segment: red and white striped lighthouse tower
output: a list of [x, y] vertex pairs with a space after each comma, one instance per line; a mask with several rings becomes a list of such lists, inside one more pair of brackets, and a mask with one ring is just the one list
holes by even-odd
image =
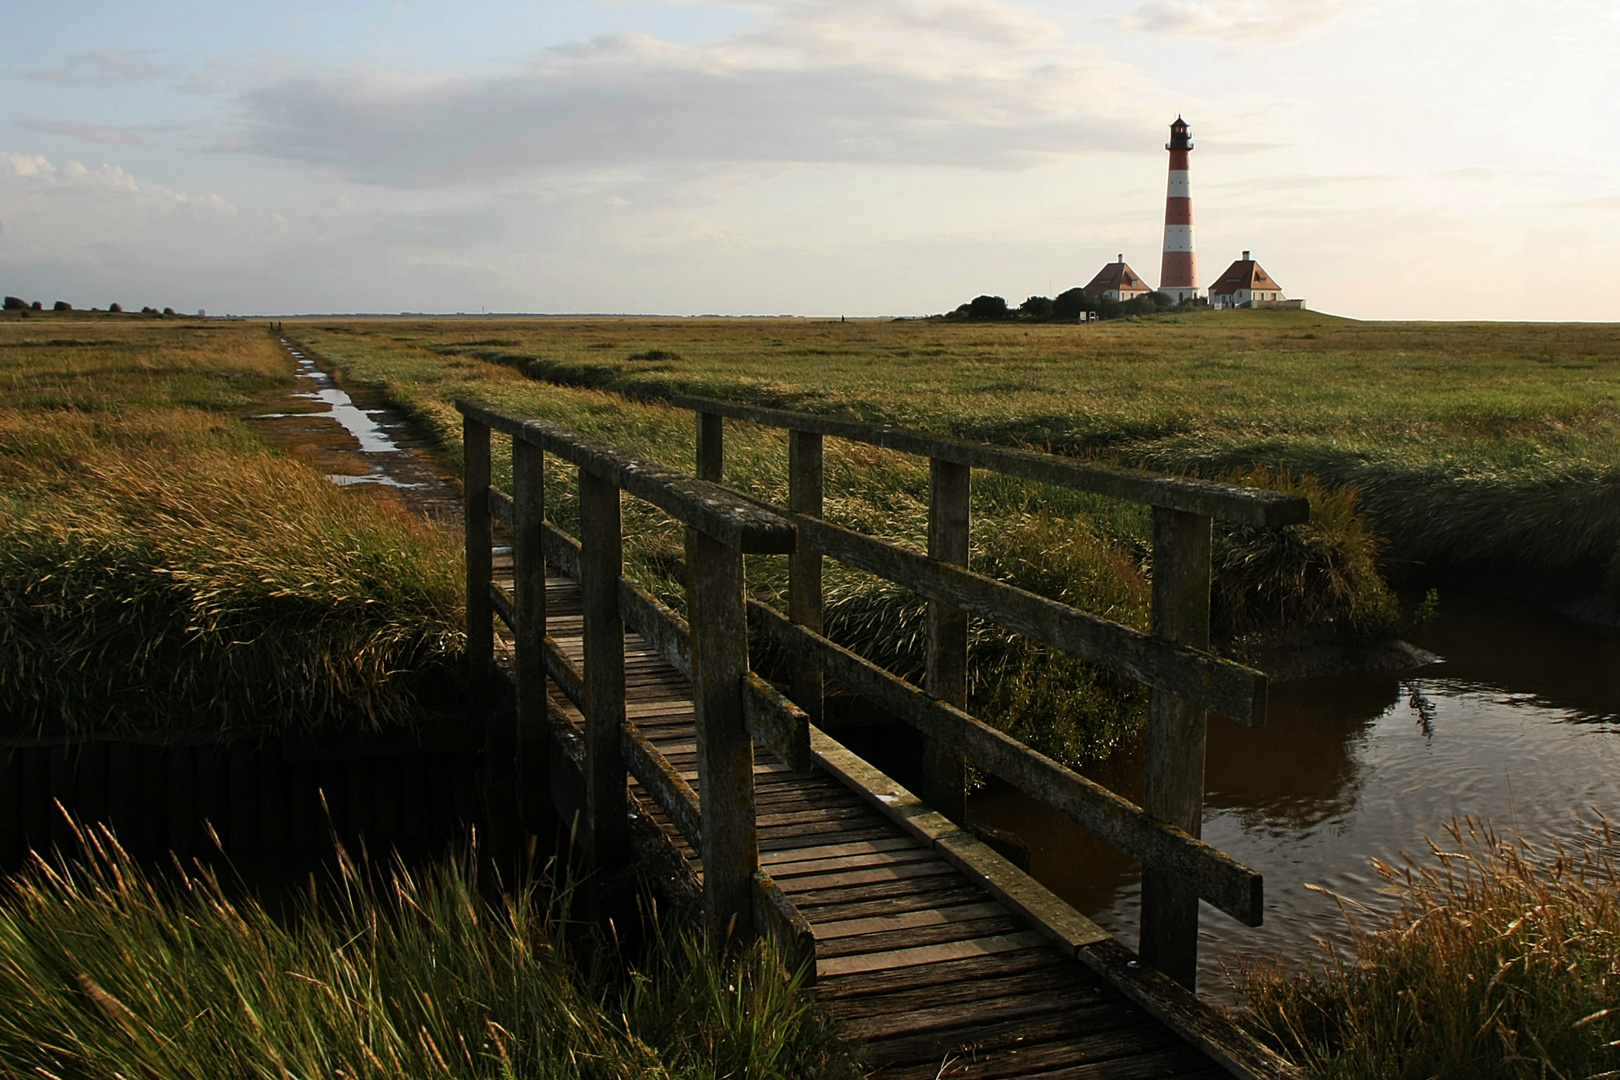
[[1179, 116], [1171, 126], [1171, 140], [1166, 147], [1169, 152], [1169, 169], [1160, 291], [1178, 302], [1199, 298], [1202, 294], [1197, 282], [1196, 260], [1189, 178], [1189, 158], [1193, 145], [1187, 123]]

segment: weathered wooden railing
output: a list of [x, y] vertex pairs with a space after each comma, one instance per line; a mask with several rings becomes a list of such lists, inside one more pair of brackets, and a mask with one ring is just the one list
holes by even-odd
[[[607, 870], [628, 862], [627, 774], [637, 777], [703, 859], [704, 919], [711, 940], [769, 935], [795, 965], [813, 962], [814, 942], [808, 925], [759, 865], [754, 806], [754, 739], [797, 767], [808, 767], [808, 718], [749, 669], [743, 566], [744, 553], [792, 553], [796, 530], [784, 518], [716, 485], [631, 456], [545, 422], [514, 419], [468, 401], [456, 402], [464, 417], [469, 656], [475, 693], [486, 707], [493, 692], [493, 619], [498, 614], [516, 638], [517, 746], [503, 743], [502, 728], [493, 727], [485, 765], [488, 798], [515, 802], [515, 816], [532, 823], [551, 796], [546, 676], [579, 707], [583, 718], [584, 811], [576, 835], [595, 867]], [[627, 623], [692, 682], [696, 717], [698, 792], [626, 717], [624, 636]], [[695, 628], [622, 575], [621, 492], [653, 504], [687, 526], [688, 606]], [[583, 600], [583, 670], [575, 666], [546, 632], [545, 567], [548, 562], [580, 583]], [[551, 453], [578, 466], [580, 537], [576, 540], [544, 520], [544, 453]], [[514, 590], [509, 594], [492, 579], [492, 519], [504, 523], [513, 538]], [[513, 492], [491, 486], [491, 430], [512, 438]], [[499, 775], [514, 762], [518, 775]]]
[[[749, 600], [751, 623], [793, 657], [792, 699], [812, 718], [822, 716], [824, 675], [914, 726], [924, 736], [925, 797], [958, 822], [964, 814], [963, 760], [1029, 793], [1143, 864], [1141, 958], [1190, 988], [1195, 983], [1199, 899], [1253, 927], [1263, 919], [1263, 877], [1199, 840], [1203, 808], [1206, 712], [1212, 710], [1249, 727], [1264, 725], [1267, 693], [1265, 675], [1209, 653], [1211, 520], [1268, 528], [1304, 522], [1310, 513], [1303, 497], [1067, 459], [1047, 454], [938, 437], [927, 433], [678, 395], [673, 403], [696, 412], [698, 475], [716, 484], [722, 481], [724, 417], [784, 429], [789, 433], [789, 498], [781, 512], [798, 532], [791, 557], [788, 614]], [[970, 475], [974, 468], [1149, 505], [1154, 509], [1151, 634], [1144, 634], [968, 570]], [[1149, 686], [1145, 807], [1135, 805], [966, 713], [968, 617], [973, 615]], [[826, 435], [927, 457], [931, 465], [927, 557], [822, 520], [823, 440]], [[926, 674], [920, 689], [822, 636], [821, 560], [825, 555], [910, 588], [928, 600]]]

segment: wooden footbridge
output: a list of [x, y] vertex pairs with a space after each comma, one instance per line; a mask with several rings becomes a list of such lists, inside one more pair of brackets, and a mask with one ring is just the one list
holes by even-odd
[[[1192, 993], [1200, 900], [1252, 926], [1262, 921], [1262, 877], [1200, 841], [1206, 711], [1254, 725], [1265, 720], [1265, 676], [1207, 653], [1211, 519], [1271, 527], [1306, 520], [1304, 500], [1275, 493], [1127, 470], [891, 428], [681, 397], [696, 414], [698, 477], [642, 460], [552, 425], [458, 401], [465, 422], [469, 639], [476, 706], [493, 702], [497, 616], [509, 630], [517, 698], [515, 723], [489, 725], [485, 781], [490, 798], [531, 824], [559, 812], [602, 875], [628, 863], [633, 816], [651, 818], [700, 883], [708, 934], [770, 939], [859, 1042], [879, 1077], [1283, 1077], [1293, 1071]], [[1152, 634], [1143, 634], [969, 571], [969, 477], [975, 467], [1149, 504], [1154, 516]], [[967, 619], [983, 618], [1150, 686], [1147, 807], [1138, 807], [966, 713]], [[965, 827], [964, 761], [1019, 787], [1141, 861], [1144, 871], [1140, 956], [1135, 954], [987, 846]], [[929, 552], [924, 556], [822, 519], [822, 446], [828, 435], [920, 455], [931, 460]], [[821, 571], [826, 556], [913, 588], [929, 601], [927, 676], [919, 688], [822, 636]], [[818, 728], [827, 680], [919, 730], [923, 747], [923, 790], [910, 792]], [[622, 493], [648, 501], [686, 526], [687, 621], [622, 575]], [[775, 508], [720, 485], [726, 417], [789, 431], [790, 505]], [[572, 538], [544, 519], [546, 454], [577, 465], [581, 537]], [[790, 610], [784, 614], [745, 595], [743, 555], [775, 553], [790, 559]], [[792, 659], [786, 694], [750, 668], [749, 630]], [[512, 492], [491, 486], [491, 432], [511, 437]], [[509, 532], [512, 557], [495, 566], [493, 521]]]

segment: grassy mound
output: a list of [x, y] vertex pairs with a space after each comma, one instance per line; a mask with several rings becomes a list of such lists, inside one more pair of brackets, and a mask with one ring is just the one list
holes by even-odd
[[1265, 970], [1250, 972], [1242, 988], [1250, 1009], [1239, 1020], [1316, 1077], [1339, 1079], [1516, 1078], [1613, 1076], [1620, 1067], [1620, 865], [1620, 838], [1605, 820], [1578, 835], [1570, 845], [1545, 852], [1471, 820], [1451, 826], [1446, 849], [1433, 848], [1433, 866], [1376, 866], [1400, 898], [1399, 910], [1374, 930], [1358, 930], [1354, 959], [1332, 958], [1319, 970], [1295, 977]]
[[219, 1077], [472, 1078], [840, 1078], [858, 1075], [828, 1022], [805, 1001], [768, 948], [717, 960], [686, 936], [661, 940], [628, 979], [596, 976], [567, 940], [567, 896], [540, 880], [494, 898], [479, 892], [475, 859], [465, 855], [415, 873], [396, 866], [383, 882], [343, 860], [341, 878], [322, 891], [315, 884], [276, 915], [255, 899], [237, 899], [208, 871], [157, 878], [141, 871], [103, 831], [86, 838], [84, 861], [55, 866], [39, 860], [4, 886], [0, 901], [0, 1071], [8, 1075], [214, 1080]]

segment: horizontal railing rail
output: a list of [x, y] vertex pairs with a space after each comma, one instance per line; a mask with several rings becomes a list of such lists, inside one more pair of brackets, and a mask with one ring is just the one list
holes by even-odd
[[560, 457], [630, 495], [636, 496], [736, 551], [747, 554], [792, 552], [794, 541], [793, 527], [780, 517], [718, 485], [705, 482], [658, 463], [642, 460], [548, 422], [513, 418], [466, 399], [457, 399], [456, 406], [466, 418]]
[[676, 393], [669, 400], [677, 407], [777, 428], [831, 436], [1047, 484], [1192, 513], [1240, 525], [1272, 527], [1306, 522], [1309, 514], [1308, 503], [1301, 497], [1267, 490], [1098, 463], [1078, 461], [1053, 454], [956, 439], [901, 427], [787, 411]]
[[1232, 661], [1149, 635], [989, 577], [912, 552], [900, 546], [814, 518], [790, 514], [804, 547], [912, 589], [927, 599], [947, 602], [976, 616], [1151, 687], [1175, 694], [1246, 726], [1264, 726], [1267, 698], [1265, 674]]
[[790, 622], [783, 614], [758, 601], [750, 601], [751, 625], [784, 649], [803, 650], [816, 656], [826, 673], [837, 682], [968, 757], [976, 765], [1049, 806], [1152, 869], [1172, 873], [1194, 883], [1200, 897], [1248, 926], [1260, 926], [1263, 915], [1263, 879], [1259, 874], [1206, 843], [1158, 819], [1108, 789], [1044, 755], [964, 711], [933, 698], [919, 688], [853, 652]]

